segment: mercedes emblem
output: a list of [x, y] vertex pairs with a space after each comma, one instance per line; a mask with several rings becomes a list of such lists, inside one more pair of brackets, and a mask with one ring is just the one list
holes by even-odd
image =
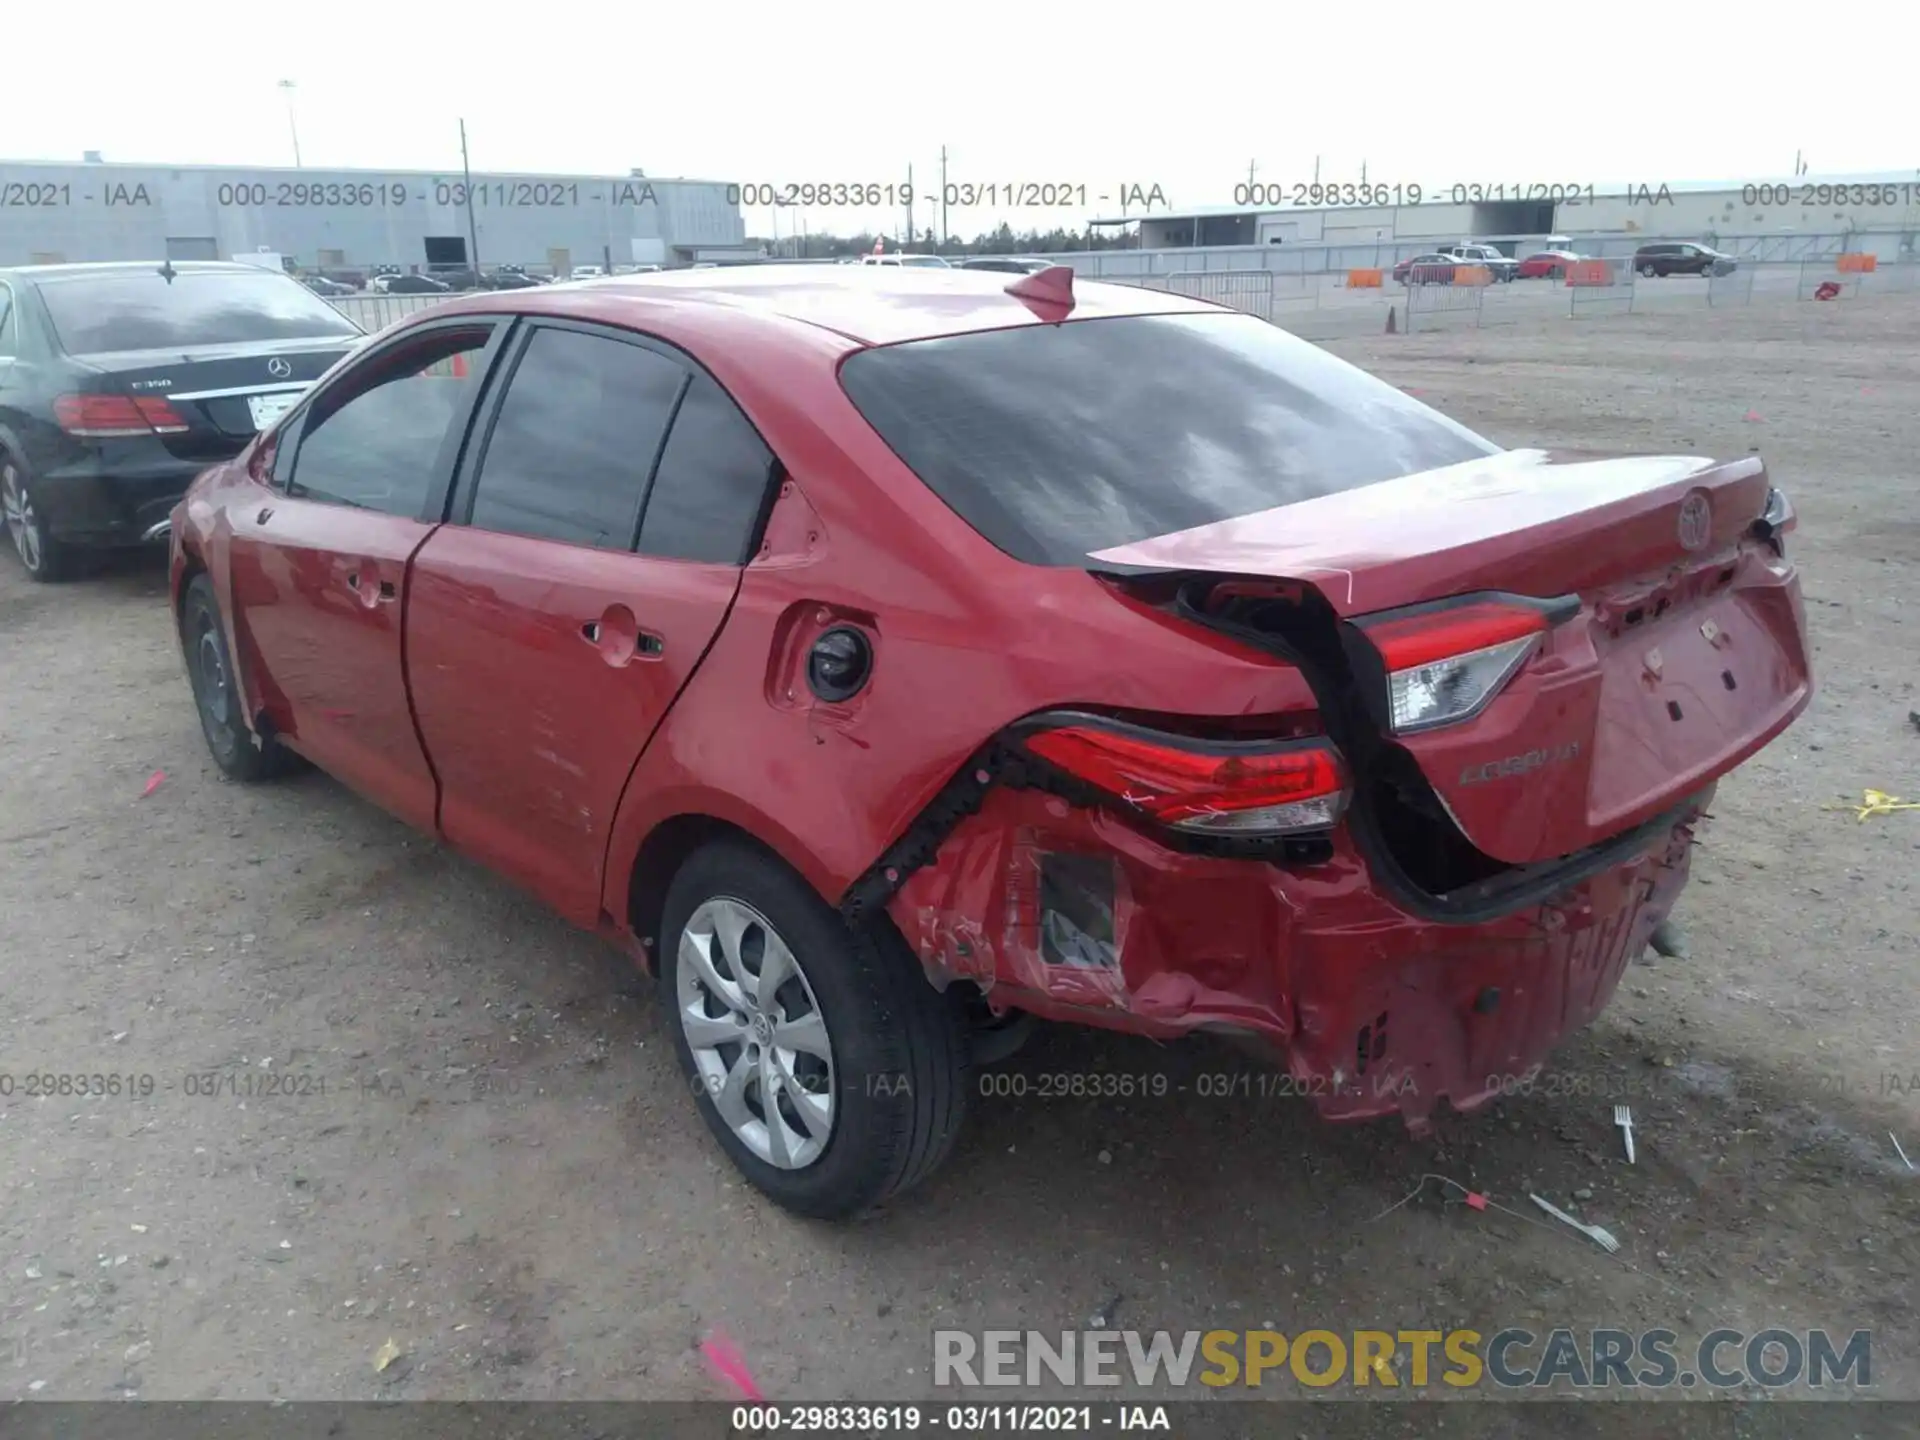
[[291, 375], [292, 368], [289, 362], [282, 358], [274, 357], [267, 362], [268, 373], [275, 378], [285, 379]]

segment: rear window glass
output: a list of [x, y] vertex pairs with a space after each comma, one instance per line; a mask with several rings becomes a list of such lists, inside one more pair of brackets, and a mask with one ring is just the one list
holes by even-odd
[[122, 272], [41, 280], [40, 293], [64, 351], [75, 355], [352, 335], [360, 332], [335, 309], [291, 278], [266, 272], [176, 272], [170, 281], [157, 270], [149, 272]]
[[1353, 366], [1252, 316], [1206, 314], [1101, 319], [970, 334], [861, 351], [842, 364], [842, 384], [858, 409], [908, 466], [973, 528], [1002, 550], [1030, 564], [1081, 565], [1091, 552], [1496, 453], [1499, 447]]

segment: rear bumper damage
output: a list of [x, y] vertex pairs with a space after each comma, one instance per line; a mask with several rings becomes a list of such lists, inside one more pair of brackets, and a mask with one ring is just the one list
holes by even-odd
[[1346, 825], [1310, 860], [1233, 858], [1175, 851], [1105, 811], [1038, 790], [996, 785], [988, 767], [974, 766], [904, 847], [897, 847], [842, 907], [853, 920], [882, 903], [939, 986], [961, 979], [978, 985], [993, 1006], [1164, 1038], [1206, 1029], [1256, 1037], [1276, 1047], [1297, 1085], [1329, 1118], [1354, 1119], [1397, 1113], [1419, 1134], [1441, 1105], [1472, 1111], [1539, 1066], [1559, 1040], [1597, 1016], [1685, 884], [1693, 836], [1711, 793], [1573, 863], [1543, 899], [1536, 884], [1514, 894], [1507, 907], [1478, 906], [1473, 922], [1419, 915], [1384, 893]]

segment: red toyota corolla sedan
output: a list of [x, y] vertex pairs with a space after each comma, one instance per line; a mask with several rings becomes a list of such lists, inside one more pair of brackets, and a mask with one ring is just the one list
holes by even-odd
[[813, 1216], [857, 1213], [929, 1174], [953, 1143], [976, 1064], [1007, 1048], [1009, 1017], [1034, 1015], [1168, 1037], [1205, 1029], [1264, 1038], [1329, 1117], [1399, 1113], [1418, 1131], [1441, 1103], [1471, 1110], [1598, 1012], [1686, 881], [1691, 844], [1717, 780], [1790, 724], [1811, 691], [1788, 505], [1756, 459], [1588, 458], [1498, 447], [1386, 384], [1260, 320], [1174, 295], [1075, 282], [1071, 276], [772, 265], [460, 298], [388, 330], [335, 368], [242, 456], [201, 476], [174, 514], [172, 600], [204, 733], [223, 770], [253, 780], [306, 760], [618, 942], [656, 975], [699, 1110], [737, 1166], [774, 1200]]

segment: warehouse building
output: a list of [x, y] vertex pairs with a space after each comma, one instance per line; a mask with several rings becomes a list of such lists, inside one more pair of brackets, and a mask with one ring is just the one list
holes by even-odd
[[1145, 249], [1293, 244], [1321, 246], [1418, 248], [1467, 239], [1544, 244], [1550, 237], [1700, 240], [1855, 234], [1875, 234], [1886, 242], [1870, 247], [1911, 256], [1920, 226], [1920, 170], [1900, 172], [1736, 182], [1506, 183], [1269, 185], [1255, 180], [1237, 188], [1236, 198], [1250, 203], [1153, 216], [1115, 217], [1094, 222], [1104, 226], [1139, 225], [1139, 245]]
[[566, 273], [573, 265], [683, 265], [758, 253], [747, 246], [736, 186], [714, 181], [649, 177], [637, 170], [623, 176], [472, 173], [471, 184], [459, 172], [106, 164], [91, 156], [82, 164], [0, 161], [0, 265], [147, 259], [229, 259], [238, 254], [274, 252], [305, 269], [336, 269], [518, 266]]

